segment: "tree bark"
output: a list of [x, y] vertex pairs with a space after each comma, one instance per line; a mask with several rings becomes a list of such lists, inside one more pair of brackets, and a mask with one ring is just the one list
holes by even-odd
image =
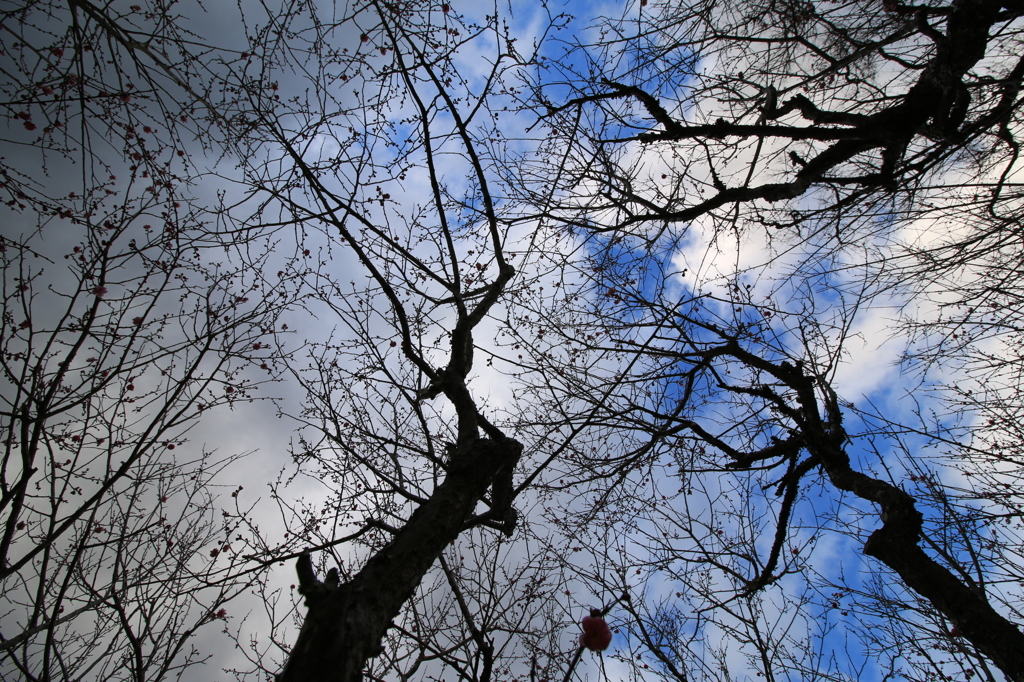
[[430, 567], [443, 551], [460, 533], [497, 473], [505, 466], [514, 466], [522, 451], [522, 445], [514, 440], [477, 439], [453, 457], [447, 476], [427, 501], [417, 509], [392, 541], [371, 558], [362, 570], [348, 582], [336, 587], [315, 581], [307, 555], [299, 559], [300, 583], [306, 595], [308, 611], [296, 643], [277, 682], [359, 682], [367, 660], [382, 653], [381, 641], [391, 623]]
[[1024, 635], [1017, 626], [995, 610], [981, 591], [966, 584], [951, 571], [928, 555], [919, 545], [923, 524], [923, 517], [911, 495], [889, 482], [871, 477], [854, 469], [843, 446], [846, 439], [841, 423], [840, 409], [834, 398], [827, 398], [826, 412], [829, 421], [820, 420], [813, 379], [798, 369], [791, 374], [790, 385], [796, 389], [805, 418], [803, 429], [807, 450], [818, 460], [832, 484], [880, 506], [882, 525], [869, 536], [863, 550], [866, 555], [876, 558], [899, 575], [906, 586], [926, 599], [956, 627], [959, 634], [971, 643], [1013, 682], [1024, 682]]

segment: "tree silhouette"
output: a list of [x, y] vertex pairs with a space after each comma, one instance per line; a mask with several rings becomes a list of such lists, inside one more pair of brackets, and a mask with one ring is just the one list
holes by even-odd
[[[547, 175], [563, 182], [565, 201], [555, 215], [591, 245], [590, 300], [561, 313], [594, 320], [572, 364], [617, 367], [565, 386], [566, 395], [605, 395], [585, 387], [609, 387], [603, 422], [611, 433], [634, 433], [613, 464], [602, 463], [618, 486], [677, 459], [679, 492], [624, 526], [623, 535], [638, 539], [631, 563], [684, 584], [676, 600], [632, 609], [637, 635], [669, 679], [685, 679], [708, 663], [677, 640], [702, 641], [705, 629], [728, 629], [769, 678], [806, 665], [810, 653], [797, 642], [819, 613], [822, 643], [835, 634], [827, 612], [857, 594], [861, 634], [878, 613], [892, 626], [884, 635], [858, 636], [895, 671], [907, 666], [928, 678], [959, 673], [994, 678], [986, 659], [1010, 679], [1021, 679], [1019, 613], [1012, 584], [1019, 573], [1019, 535], [995, 525], [1017, 519], [1017, 505], [1001, 494], [1018, 476], [1011, 413], [1019, 372], [1014, 304], [1020, 248], [1009, 244], [1007, 227], [1019, 219], [1021, 206], [1009, 180], [1017, 162], [1021, 63], [1014, 51], [1021, 8], [1011, 3], [958, 2], [951, 5], [755, 3], [735, 5], [666, 3], [641, 11], [641, 21], [606, 21], [600, 43], [571, 45], [534, 80], [539, 116], [556, 130], [566, 163]], [[906, 367], [952, 411], [915, 421], [843, 402], [834, 388], [861, 314], [878, 306], [902, 307]], [[834, 574], [810, 548], [827, 532], [849, 533], [912, 592]], [[600, 496], [619, 519], [638, 511], [639, 499], [607, 488]], [[756, 595], [794, 575], [808, 576], [803, 590]], [[712, 255], [729, 250], [724, 235], [741, 245], [732, 270]], [[943, 388], [928, 372], [956, 368], [960, 384]], [[816, 510], [807, 493], [831, 485], [830, 504]], [[691, 507], [693, 490], [704, 491], [705, 509]], [[555, 346], [580, 339], [580, 332], [550, 339]], [[817, 666], [843, 675], [826, 654]], [[751, 476], [746, 483], [722, 480], [725, 473]], [[931, 648], [955, 654], [951, 660], [933, 658]], [[882, 523], [860, 519], [873, 508]], [[788, 617], [772, 620], [781, 600]], [[864, 508], [844, 494], [872, 503]], [[945, 456], [923, 454], [938, 446]]]
[[[2, 674], [30, 679], [164, 679], [210, 661], [194, 636], [220, 627], [238, 647], [224, 667], [241, 679], [584, 679], [595, 665], [606, 679], [869, 678], [1024, 680], [1020, 601], [1020, 274], [1018, 158], [1021, 4], [977, 0], [917, 5], [895, 2], [637, 2], [618, 17], [573, 17], [546, 7], [487, 8], [443, 2], [240, 4], [237, 16], [180, 4], [102, 5], [79, 0], [29, 3], [4, 11], [7, 132], [4, 143], [3, 323]], [[295, 428], [288, 462], [257, 503], [228, 478], [251, 464], [250, 453], [216, 454], [188, 437], [253, 400], [271, 388], [280, 417]], [[849, 368], [869, 361], [884, 334], [901, 343], [900, 376], [879, 387]]]

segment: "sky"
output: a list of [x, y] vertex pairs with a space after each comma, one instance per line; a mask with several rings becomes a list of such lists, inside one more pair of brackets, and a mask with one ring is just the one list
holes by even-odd
[[[394, 428], [396, 441], [419, 428], [415, 421], [389, 406], [399, 393], [386, 386], [374, 394], [372, 377], [349, 386], [331, 385], [330, 380], [344, 375], [329, 375], [329, 351], [353, 363], [373, 361], [400, 379], [410, 371], [397, 350], [395, 320], [381, 300], [370, 296], [372, 287], [363, 268], [330, 227], [285, 228], [233, 250], [216, 245], [200, 258], [205, 268], [228, 271], [256, 253], [259, 267], [237, 275], [232, 286], [252, 286], [253, 300], [231, 310], [252, 312], [252, 338], [244, 337], [231, 352], [239, 386], [272, 379], [246, 394], [268, 399], [252, 402], [234, 400], [219, 392], [216, 417], [199, 419], [178, 437], [166, 436], [183, 460], [208, 450], [223, 455], [245, 454], [216, 477], [211, 489], [220, 495], [205, 508], [214, 516], [236, 504], [249, 510], [248, 517], [271, 546], [281, 543], [287, 553], [303, 544], [287, 534], [309, 519], [312, 511], [347, 500], [353, 480], [342, 470], [297, 463], [292, 454], [304, 452], [319, 441], [316, 431], [322, 405], [342, 405], [348, 410], [340, 418], [371, 414], [375, 402], [383, 429]], [[741, 627], [745, 610], [761, 610], [780, 651], [820, 627], [825, 649], [839, 651], [848, 649], [844, 629], [827, 630], [841, 620], [832, 609], [813, 607], [800, 614], [789, 613], [783, 596], [814, 601], [822, 596], [796, 577], [788, 576], [761, 600], [736, 605], [737, 615], [698, 633], [688, 629], [698, 620], [699, 598], [677, 598], [683, 576], [692, 581], [695, 569], [689, 566], [650, 570], [651, 557], [670, 551], [681, 557], [686, 550], [654, 536], [662, 524], [693, 524], [710, 529], [721, 528], [748, 540], [760, 552], [767, 552], [770, 542], [771, 508], [755, 494], [757, 486], [770, 481], [770, 477], [748, 481], [707, 473], [696, 493], [681, 494], [670, 456], [649, 469], [630, 472], [602, 505], [591, 501], [604, 493], [602, 481], [578, 481], [566, 497], [556, 499], [559, 476], [573, 477], [573, 459], [558, 460], [538, 479], [539, 489], [527, 491], [519, 502], [527, 519], [526, 529], [509, 544], [484, 533], [462, 539], [454, 551], [470, 557], [467, 565], [491, 565], [492, 572], [526, 576], [525, 583], [543, 576], [560, 589], [547, 591], [559, 601], [524, 611], [523, 620], [547, 618], [559, 625], [548, 633], [563, 651], [572, 647], [577, 634], [575, 623], [591, 607], [606, 604], [615, 596], [610, 586], [626, 581], [630, 570], [629, 585], [646, 598], [645, 607], [659, 607], [666, 620], [675, 612], [685, 621], [680, 638], [689, 637], [690, 651], [703, 661], [709, 673], [725, 665], [738, 676], [748, 676], [758, 667], [747, 662], [754, 643], [741, 646], [726, 632], [722, 622]], [[413, 100], [372, 88], [372, 83], [356, 74], [361, 62], [354, 55], [368, 54], [362, 69], [386, 69], [395, 57], [367, 12], [344, 23], [330, 36], [341, 51], [335, 69], [312, 76], [335, 79], [323, 92], [307, 86], [310, 74], [298, 68], [269, 68], [260, 82], [284, 101], [296, 98], [283, 128], [294, 134], [307, 162], [324, 165], [325, 187], [359, 206], [373, 225], [410, 247], [410, 252], [426, 261], [445, 248], [430, 242], [431, 225], [441, 217], [432, 214], [428, 177], [421, 168], [386, 176], [398, 166], [404, 150], [400, 140], [417, 135]], [[472, 380], [474, 395], [508, 424], [534, 419], [539, 423], [521, 432], [537, 439], [530, 444], [532, 463], [540, 462], [568, 442], [581, 449], [596, 442], [614, 453], [637, 445], [628, 435], [564, 438], [560, 429], [543, 429], [545, 403], [527, 404], [533, 397], [549, 399], [558, 395], [510, 378], [520, 344], [529, 353], [557, 352], [557, 345], [543, 339], [538, 330], [554, 328], [554, 319], [540, 317], [556, 309], [571, 311], [574, 306], [557, 307], [566, 291], [583, 283], [591, 288], [581, 295], [593, 298], [595, 311], [610, 303], [600, 294], [608, 285], [599, 273], [589, 280], [565, 266], [598, 256], [608, 242], [558, 233], [558, 225], [533, 216], [507, 231], [505, 249], [518, 253], [519, 280], [508, 303], [502, 302], [475, 336], [480, 348]], [[787, 249], [779, 249], [785, 237], [769, 242], [754, 230], [740, 240], [724, 239], [708, 225], [690, 225], [684, 238], [662, 254], [651, 254], [650, 279], [641, 278], [636, 292], [646, 295], [661, 292], [668, 301], [686, 300], [696, 292], [722, 295], [739, 272], [753, 303], [768, 301], [778, 310], [779, 338], [793, 341], [793, 328], [785, 326], [807, 303], [806, 292], [787, 277], [813, 261], [818, 243], [794, 238]], [[874, 297], [871, 306], [857, 312], [845, 330], [843, 361], [832, 372], [832, 385], [851, 407], [851, 428], [868, 435], [879, 428], [870, 416], [873, 411], [893, 420], [909, 419], [938, 405], [913, 377], [907, 384], [897, 363], [904, 348], [889, 334], [906, 302], [899, 291]], [[242, 227], [255, 223], [284, 222], [291, 207], [268, 200], [258, 220], [246, 221], [265, 198], [244, 188], [260, 181], [261, 169], [269, 173], [291, 162], [271, 144], [241, 144], [225, 157], [189, 135], [191, 121], [177, 140], [163, 135], [159, 121], [170, 114], [143, 107], [139, 111], [153, 118], [138, 121], [138, 127], [153, 125], [158, 131], [137, 135], [163, 147], [182, 175], [191, 167], [205, 170], [184, 193], [191, 197], [190, 205], [212, 209], [201, 218]], [[270, 619], [280, 627], [274, 633], [280, 643], [291, 643], [296, 631], [289, 612], [296, 599], [291, 561], [268, 570], [253, 589], [226, 604], [226, 617], [204, 628], [194, 643], [210, 660], [186, 673], [184, 679], [231, 679], [222, 669], [247, 669], [246, 653], [233, 647], [229, 637], [214, 635], [219, 626], [243, 643], [255, 638], [257, 648], [280, 661], [280, 653], [268, 638]], [[871, 579], [855, 538], [838, 534], [815, 532], [816, 518], [840, 509], [839, 522], [871, 529], [864, 507], [849, 504], [826, 492], [800, 503], [790, 544], [816, 557], [807, 569], [817, 573], [817, 584], [835, 581], [866, 589]], [[497, 8], [525, 55], [550, 16], [564, 13], [573, 17], [556, 21], [565, 28], [553, 31], [539, 53], [549, 59], [564, 59], [564, 46], [593, 41], [600, 33], [592, 18], [602, 16], [630, 18], [648, 10], [639, 3], [518, 3]], [[196, 33], [198, 44], [210, 39], [219, 49], [208, 54], [208, 66], [212, 71], [259, 74], [262, 66], [248, 54], [245, 37], [264, 22], [255, 5], [242, 5], [244, 22], [234, 6], [179, 3], [170, 9], [187, 19], [182, 24]], [[484, 258], [487, 240], [473, 233], [478, 203], [461, 201], [470, 194], [466, 156], [460, 152], [450, 117], [441, 112], [432, 121], [438, 147], [437, 172], [450, 189], [444, 217], [464, 230], [465, 240], [457, 247], [467, 277], [490, 272], [493, 264]], [[54, 230], [55, 222], [33, 236], [48, 264], [41, 270], [32, 322], [39, 327], [50, 323], [45, 305], [67, 291], [80, 290], [83, 295], [96, 288], [77, 279], [73, 271], [62, 267], [64, 255], [75, 254], [78, 243], [96, 244], [69, 225]], [[44, 191], [73, 203], [66, 195], [81, 185], [81, 165], [63, 163], [53, 154], [40, 169], [38, 151], [29, 146], [33, 138], [16, 106], [9, 104], [10, 121], [1, 142], [4, 167], [30, 169]], [[497, 107], [477, 116], [478, 121], [491, 114], [505, 152], [527, 158], [539, 148], [538, 122], [522, 112], [511, 116]], [[502, 47], [486, 35], [454, 52], [450, 76], [471, 91], [480, 91], [492, 58]], [[577, 672], [580, 679], [656, 679], [619, 659], [585, 653]], [[847, 281], [840, 275], [819, 278], [814, 293], [815, 315], [823, 324], [841, 317], [844, 286], [856, 280], [855, 273]], [[418, 338], [431, 350], [424, 354], [440, 365], [446, 349], [443, 332], [452, 315], [440, 306], [418, 308], [424, 328]], [[546, 558], [565, 548], [555, 544], [567, 540], [558, 522], [572, 518], [589, 519], [580, 537], [579, 562], [559, 567]], [[643, 166], [651, 178], [673, 172], [673, 161], [635, 143], [623, 147], [624, 162]], [[478, 3], [453, 2], [447, 12], [438, 7], [431, 20], [454, 28], [456, 15], [466, 24], [495, 9]], [[867, 438], [850, 453], [865, 464], [901, 467], [899, 451], [882, 442], [879, 454], [870, 449], [877, 441]], [[347, 133], [345, 126], [360, 118], [359, 105], [369, 97], [385, 97], [380, 117], [362, 121], [367, 127], [382, 131], [378, 139]], [[8, 236], [32, 234], [37, 225], [32, 214], [2, 209], [3, 230]], [[714, 507], [714, 502], [731, 496], [755, 507], [750, 510], [759, 522], [748, 526], [742, 518], [729, 518]], [[274, 333], [255, 333], [264, 324], [256, 313], [277, 294], [283, 294], [294, 304], [272, 319]], [[119, 148], [108, 149], [115, 191], [134, 196]], [[345, 534], [375, 510], [357, 509], [346, 523], [317, 530], [322, 540], [332, 540]], [[450, 427], [451, 409], [441, 401], [423, 408], [438, 433]], [[430, 618], [430, 604], [452, 605], [444, 595], [444, 585], [435, 572], [422, 618]], [[595, 354], [593, 371], [607, 375], [623, 371], [622, 363], [611, 355]], [[149, 239], [150, 230], [140, 231], [139, 223], [160, 210], [155, 204], [138, 215], [122, 238]], [[0, 609], [0, 632], [15, 631], [25, 615], [16, 608]], [[613, 642], [611, 652], [629, 657], [640, 640], [626, 637], [624, 628]], [[708, 573], [705, 583], [709, 594], [734, 589], [724, 575]], [[510, 598], [480, 596], [481, 616], [500, 611]], [[343, 546], [323, 555], [326, 561], [353, 562], [360, 552]], [[200, 552], [214, 568], [226, 559], [209, 553], [223, 545], [211, 536]], [[293, 25], [284, 29], [306, 41], [310, 27], [295, 15]], [[128, 16], [149, 11], [157, 5], [142, 4], [137, 11], [127, 2], [111, 5]], [[498, 199], [500, 210], [517, 211], [513, 190]], [[836, 666], [857, 668], [866, 662], [863, 653], [849, 653], [852, 659]], [[138, 381], [140, 393], [162, 385], [157, 377]], [[868, 667], [859, 679], [881, 679], [886, 672]], [[711, 405], [708, 412], [724, 420], [731, 416], [727, 409]], [[306, 390], [325, 385], [324, 393], [305, 403]], [[415, 471], [424, 489], [431, 487], [425, 466]], [[660, 507], [644, 501], [667, 495], [674, 503]], [[623, 623], [626, 617], [612, 609], [608, 618], [615, 627]], [[60, 16], [42, 25], [60, 36]], [[632, 73], [630, 62], [625, 57], [616, 64], [624, 76]], [[0, 663], [0, 679], [14, 678], [17, 673]], [[709, 310], [725, 314], [731, 305], [707, 303]], [[501, 187], [500, 169], [487, 169], [488, 177]], [[407, 500], [392, 511], [399, 517], [412, 508]], [[39, 82], [59, 81], [62, 74], [46, 72]], [[333, 117], [328, 125], [317, 118], [328, 106]], [[116, 293], [130, 308], [142, 300]], [[561, 331], [571, 337], [574, 326], [565, 318]], [[332, 294], [325, 297], [309, 286], [298, 284], [300, 279]], [[517, 95], [494, 98], [514, 107]], [[548, 91], [552, 97], [569, 91], [556, 85]], [[448, 30], [444, 37], [454, 46], [460, 38]], [[338, 5], [334, 17], [343, 18], [349, 8]], [[423, 287], [435, 295], [440, 290], [427, 280]], [[734, 164], [741, 169], [749, 156], [737, 156]], [[686, 83], [668, 84], [664, 91], [686, 87]], [[853, 406], [865, 411], [863, 422], [857, 418]], [[386, 137], [400, 143], [391, 148], [382, 142]], [[224, 116], [242, 110], [235, 100], [236, 109], [224, 109]], [[562, 407], [571, 412], [577, 407], [569, 400]], [[404, 272], [401, 264], [391, 264], [394, 273]], [[516, 672], [523, 673], [523, 652], [519, 660]], [[582, 73], [589, 67], [581, 61], [576, 65]], [[128, 277], [123, 287], [126, 292], [134, 280]], [[170, 509], [182, 498], [171, 496]], [[259, 367], [266, 352], [268, 368]], [[469, 111], [468, 104], [459, 103], [460, 111]], [[207, 94], [210, 102], [222, 94]], [[643, 660], [658, 666], [648, 654]], [[357, 230], [359, 225], [347, 223], [348, 229]], [[235, 92], [223, 96], [230, 103]], [[334, 176], [328, 173], [337, 159]], [[401, 295], [411, 297], [411, 286]], [[669, 272], [667, 285], [660, 279]], [[347, 376], [360, 376], [356, 369]], [[824, 342], [839, 343], [838, 337]]]

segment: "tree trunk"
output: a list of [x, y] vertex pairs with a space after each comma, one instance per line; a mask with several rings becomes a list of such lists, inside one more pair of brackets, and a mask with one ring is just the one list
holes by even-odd
[[987, 657], [1013, 682], [1024, 682], [1024, 635], [1017, 626], [995, 610], [982, 592], [958, 579], [950, 570], [933, 559], [919, 545], [923, 524], [923, 517], [910, 494], [886, 481], [874, 478], [854, 469], [843, 446], [847, 436], [841, 425], [841, 412], [834, 394], [828, 398], [826, 408], [830, 421], [821, 421], [815, 394], [815, 380], [796, 369], [789, 377], [789, 385], [796, 389], [806, 419], [803, 429], [807, 449], [819, 462], [834, 486], [880, 506], [882, 525], [870, 535], [864, 547], [864, 553], [879, 560], [898, 574], [906, 586], [924, 598], [953, 623], [961, 635]]
[[371, 558], [363, 569], [347, 583], [334, 587], [316, 582], [307, 556], [300, 558], [298, 567], [308, 611], [296, 643], [277, 682], [359, 682], [367, 660], [382, 653], [381, 641], [392, 620], [417, 587], [425, 573], [448, 545], [457, 538], [497, 473], [506, 467], [514, 466], [522, 450], [521, 444], [513, 440], [477, 439], [462, 452], [453, 457], [447, 476], [427, 501], [418, 508], [392, 541]]

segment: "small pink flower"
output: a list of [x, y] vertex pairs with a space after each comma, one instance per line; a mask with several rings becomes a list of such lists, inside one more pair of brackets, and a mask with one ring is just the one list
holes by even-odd
[[104, 286], [100, 285], [93, 288], [92, 293], [98, 297], [101, 298], [108, 293], [108, 289]]

